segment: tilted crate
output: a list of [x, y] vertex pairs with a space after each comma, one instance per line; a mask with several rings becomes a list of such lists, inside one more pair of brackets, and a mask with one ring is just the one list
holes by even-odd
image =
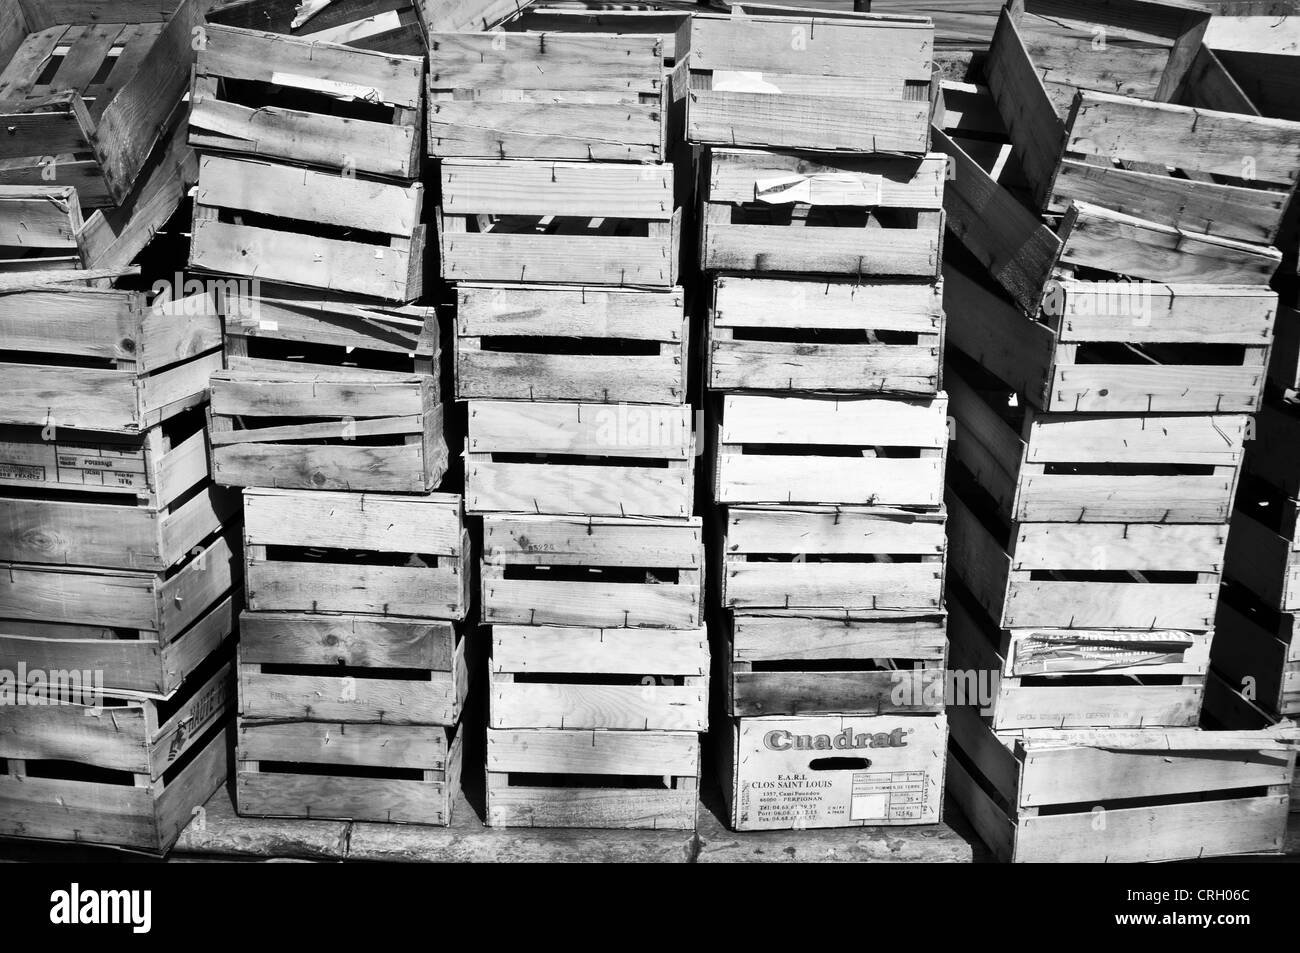
[[692, 408], [688, 405], [596, 404], [561, 402], [471, 401], [468, 406], [469, 429], [466, 456], [466, 510], [471, 513], [586, 514], [596, 516], [688, 517], [693, 511], [695, 458]]
[[463, 526], [461, 496], [452, 494], [400, 495], [250, 488], [244, 491], [246, 592], [248, 610], [347, 614], [418, 619], [464, 619], [468, 606], [469, 540]]
[[729, 656], [724, 663], [727, 714], [731, 716], [919, 713], [941, 713], [944, 705], [946, 641], [944, 615], [940, 610], [930, 614], [882, 610], [878, 612], [845, 610], [841, 612], [769, 609], [730, 613]]
[[1212, 629], [1228, 534], [1226, 525], [1209, 523], [1004, 522], [990, 508], [950, 487], [946, 497], [953, 566], [996, 623], [1005, 628], [1176, 629], [1207, 631]]
[[347, 174], [359, 173], [408, 180], [418, 177], [422, 137], [423, 63], [420, 58], [388, 55], [325, 42], [293, 38], [268, 32], [208, 25], [204, 47], [198, 51], [189, 122], [189, 143], [202, 150], [236, 153], [329, 169]]
[[948, 438], [945, 394], [931, 399], [741, 395], [724, 395], [718, 428], [715, 497], [718, 503], [828, 504], [935, 507], [941, 504], [945, 454]]
[[238, 317], [228, 316], [225, 340], [227, 369], [213, 374], [210, 436], [214, 479], [227, 485], [419, 493], [438, 486], [448, 465], [439, 374], [438, 327], [434, 308], [392, 306], [267, 285], [259, 296], [235, 298]]
[[1294, 188], [1300, 166], [1300, 124], [1086, 90], [1075, 93], [1066, 115], [1059, 114], [1011, 17], [1003, 11], [995, 33], [986, 69], [989, 85], [1040, 208], [1063, 212], [1071, 201], [1097, 204], [1171, 229], [1170, 234], [1196, 233], [1264, 245], [1274, 242], [1289, 193]]
[[941, 604], [946, 543], [943, 511], [908, 511], [883, 507], [850, 506], [792, 507], [731, 506], [725, 509], [725, 533], [721, 542], [721, 599], [724, 607], [740, 611], [779, 610], [875, 610], [937, 611]]
[[713, 305], [709, 317], [708, 378], [710, 388], [721, 391], [755, 391], [872, 392], [924, 396], [936, 394], [941, 385], [943, 321], [941, 289], [937, 284], [792, 281], [720, 274], [713, 284]]
[[708, 271], [724, 270], [866, 277], [938, 278], [943, 236], [944, 157], [939, 155], [846, 157], [714, 148], [709, 151], [704, 173], [705, 189], [701, 238], [701, 266]]
[[[1002, 629], [964, 587], [965, 577], [954, 574], [947, 589], [949, 664], [954, 675], [953, 696], [960, 704], [979, 704], [981, 713], [996, 730], [1092, 727], [1121, 728], [1196, 727], [1205, 693], [1212, 631], [1168, 629], [1105, 629], [1085, 626]], [[957, 545], [954, 541], [954, 566], [957, 559]]]
[[149, 301], [145, 293], [69, 287], [0, 294], [0, 423], [136, 434], [202, 402], [207, 396], [209, 375], [221, 367], [221, 315], [209, 290], [172, 301]]
[[460, 738], [456, 732], [469, 684], [464, 639], [458, 639], [455, 624], [446, 621], [247, 611], [241, 618], [236, 795], [240, 814], [346, 818], [361, 820], [446, 824], [459, 787]]
[[239, 158], [209, 155], [200, 158], [189, 266], [200, 270], [404, 302], [419, 298], [423, 290], [423, 262], [427, 228], [422, 222], [423, 185], [402, 185]]
[[[429, 153], [436, 157], [671, 162], [679, 151], [685, 119], [686, 69], [673, 63], [674, 51], [684, 47], [688, 15], [646, 17], [617, 11], [586, 13], [582, 23], [550, 25], [535, 32], [451, 33], [434, 31], [429, 34]], [[560, 19], [578, 21], [578, 10]]]
[[1043, 313], [1031, 321], [1012, 303], [954, 267], [944, 267], [944, 284], [950, 349], [964, 353], [1015, 388], [1036, 408], [1071, 413], [1224, 413], [1257, 411], [1263, 395], [1277, 296], [1266, 286], [1063, 280], [1052, 285]]
[[687, 398], [689, 330], [684, 291], [644, 291], [586, 287], [555, 287], [458, 283], [455, 365], [457, 399], [573, 400], [606, 403], [682, 404]]
[[499, 624], [694, 629], [703, 624], [704, 549], [700, 519], [631, 519], [487, 515], [483, 518], [482, 623]]
[[442, 277], [448, 281], [468, 281], [579, 284], [672, 288], [678, 281], [683, 213], [673, 166], [583, 162], [446, 159], [441, 164], [441, 206], [438, 214]]
[[932, 63], [935, 34], [931, 20], [920, 17], [886, 17], [815, 10], [802, 17], [790, 9], [747, 3], [742, 15], [695, 14], [691, 22], [689, 61], [691, 90], [688, 111], [688, 138], [693, 142], [722, 146], [744, 146], [866, 153], [885, 152], [921, 153], [927, 150]]
[[0, 667], [15, 671], [20, 663], [32, 669], [104, 671], [105, 691], [163, 697], [171, 694], [188, 674], [224, 642], [234, 629], [241, 565], [236, 547], [223, 535], [164, 572], [151, 572], [6, 563], [0, 569]]
[[1170, 861], [1227, 855], [1281, 852], [1286, 827], [1288, 790], [1295, 764], [1295, 748], [1263, 731], [1204, 731], [1194, 728], [1163, 730], [1047, 730], [994, 734], [967, 708], [949, 710], [953, 743], [948, 762], [949, 792], [999, 860], [1021, 862], [1121, 862]]
[[166, 704], [144, 700], [118, 700], [28, 708], [6, 707], [0, 721], [0, 834], [15, 837], [115, 846], [164, 855], [211, 797], [225, 783], [231, 734], [229, 717], [234, 705], [229, 663], [218, 673], [186, 689], [185, 695]]
[[0, 9], [7, 26], [3, 70], [0, 74], [0, 123], [9, 131], [3, 156], [6, 168], [0, 172], [0, 184], [35, 184], [51, 180], [75, 188], [84, 207], [118, 206], [126, 199], [157, 145], [165, 138], [171, 116], [184, 95], [194, 57], [192, 29], [202, 22], [205, 3], [195, 0], [169, 5], [175, 12], [167, 19], [165, 5], [144, 3], [124, 5], [111, 15], [89, 0], [48, 5], [27, 0], [7, 0]]
[[944, 790], [944, 752], [948, 735], [946, 716], [942, 714], [774, 716], [728, 720], [718, 739], [719, 773], [730, 826], [738, 831], [937, 824], [942, 814]]
[[950, 475], [960, 468], [968, 472], [1005, 524], [1079, 522], [1122, 524], [1148, 523], [1223, 524], [1229, 519], [1250, 421], [1244, 414], [1161, 415], [1158, 427], [1147, 414], [1040, 413], [999, 380], [977, 374], [979, 369], [952, 361], [944, 373], [955, 437], [951, 448]]

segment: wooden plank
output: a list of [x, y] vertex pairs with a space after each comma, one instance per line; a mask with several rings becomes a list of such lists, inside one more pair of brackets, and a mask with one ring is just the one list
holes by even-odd
[[244, 492], [245, 540], [253, 546], [287, 546], [366, 550], [399, 553], [421, 553], [442, 556], [459, 556], [462, 551], [462, 529], [459, 497], [448, 494], [433, 494], [423, 497], [327, 492], [306, 492], [251, 489]]
[[697, 735], [684, 731], [565, 730], [510, 729], [488, 728], [487, 763], [489, 772], [549, 773], [599, 775], [677, 775], [694, 777], [698, 773], [699, 740]]
[[708, 676], [707, 631], [702, 628], [674, 631], [649, 632], [620, 629], [497, 625], [492, 630], [491, 672], [532, 675], [538, 673]]
[[989, 60], [985, 69], [989, 87], [1038, 206], [1045, 208], [1065, 139], [1065, 126], [1052, 103], [1011, 17], [1004, 10], [1000, 15], [989, 52]]
[[484, 400], [470, 403], [468, 451], [472, 453], [517, 453], [580, 455], [690, 461], [694, 445], [693, 424], [690, 407], [671, 405], [590, 404], [561, 402], [531, 402]]
[[661, 730], [698, 732], [707, 730], [708, 686], [564, 684], [500, 682], [493, 679], [490, 686], [489, 723], [491, 728], [526, 728], [601, 729], [655, 731]]
[[241, 633], [240, 658], [243, 664], [319, 664], [418, 669], [451, 672], [454, 664], [456, 633], [452, 623], [440, 621], [373, 620], [292, 613], [243, 613], [240, 622]]
[[934, 129], [934, 148], [949, 157], [950, 173], [944, 195], [947, 226], [996, 280], [1028, 314], [1036, 314], [1062, 248], [1060, 239], [1005, 190], [940, 129]]
[[[459, 715], [452, 678], [446, 674], [436, 673], [426, 681], [404, 679], [296, 674], [263, 674], [258, 666], [241, 666], [239, 674], [239, 707], [242, 725], [248, 719], [278, 721], [309, 720], [362, 724], [405, 725], [453, 725]], [[270, 760], [289, 760], [285, 755]]]
[[698, 569], [703, 563], [702, 529], [698, 517], [685, 520], [580, 519], [566, 517], [486, 516], [483, 525], [484, 559], [487, 564], [534, 564], [645, 567], [650, 566]]
[[444, 771], [449, 755], [447, 734], [424, 726], [353, 723], [333, 723], [325, 721], [301, 721], [281, 723], [262, 723], [241, 719], [238, 727], [237, 759], [241, 761], [267, 761], [359, 767], [387, 767]]
[[928, 102], [867, 101], [791, 94], [786, 95], [694, 89], [689, 93], [688, 138], [693, 142], [772, 148], [821, 149], [852, 152], [924, 152], [928, 147]]
[[621, 165], [616, 163], [524, 162], [505, 160], [449, 160], [441, 163], [442, 207], [443, 215], [494, 215], [600, 217], [666, 221], [672, 218], [674, 177], [672, 166]]
[[1162, 282], [1213, 281], [1229, 284], [1267, 284], [1280, 263], [1282, 255], [1275, 249], [1249, 245], [1231, 240], [1188, 234], [1176, 229], [1084, 203], [1075, 203], [1078, 216], [1065, 240], [1061, 261], [1065, 264], [1099, 269], [1119, 274]]

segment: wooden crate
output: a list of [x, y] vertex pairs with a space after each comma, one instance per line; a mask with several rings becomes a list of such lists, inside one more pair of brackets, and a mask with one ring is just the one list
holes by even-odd
[[946, 395], [908, 400], [874, 397], [844, 397], [724, 395], [717, 435], [716, 501], [720, 503], [839, 504], [902, 507], [937, 507], [941, 504], [945, 453], [948, 440]]
[[520, 25], [528, 32], [461, 33], [432, 31], [427, 38], [430, 51], [428, 153], [439, 158], [458, 157], [653, 162], [672, 161], [680, 151], [685, 120], [687, 85], [685, 63], [673, 57], [686, 46], [689, 14], [644, 16], [640, 13], [569, 11], [555, 26]]
[[672, 165], [643, 165], [606, 162], [581, 162], [450, 159], [441, 162], [441, 206], [438, 214], [442, 277], [448, 281], [468, 281], [579, 284], [672, 288], [678, 281], [683, 209], [674, 188], [675, 174]]
[[721, 544], [721, 599], [724, 607], [740, 611], [781, 610], [903, 610], [935, 612], [941, 607], [946, 544], [943, 511], [909, 511], [878, 507], [731, 507], [725, 509], [725, 534]]
[[[98, 1], [68, 2], [48, 11], [45, 4], [6, 0], [0, 11], [6, 22], [0, 77], [0, 123], [10, 132], [0, 159], [0, 183], [29, 185], [51, 181], [75, 188], [82, 206], [95, 207], [119, 205], [127, 198], [155, 148], [165, 139], [173, 113], [183, 98], [194, 58], [192, 29], [203, 21], [205, 0], [184, 0], [166, 22], [162, 4], [134, 3], [109, 16]], [[130, 16], [144, 21], [120, 22]]]
[[1044, 410], [1077, 413], [1230, 413], [1258, 411], [1263, 393], [1278, 297], [1266, 286], [1072, 280], [1052, 280], [1037, 319], [1028, 319], [1012, 301], [953, 266], [943, 268], [949, 350], [960, 351], [1012, 386], [1033, 406]]
[[258, 722], [240, 717], [238, 724], [235, 785], [237, 813], [246, 816], [350, 820], [446, 826], [450, 823], [453, 806], [460, 790], [463, 732], [442, 727], [380, 724], [340, 724], [322, 721]]
[[996, 623], [1003, 628], [1058, 628], [1207, 631], [1212, 629], [1228, 534], [1226, 525], [1201, 523], [1003, 522], [991, 505], [964, 484], [960, 493], [955, 485], [946, 493], [952, 568]]
[[933, 397], [941, 387], [943, 321], [941, 285], [935, 284], [867, 284], [776, 280], [723, 274], [714, 280], [712, 308], [709, 315], [708, 381], [711, 389], [721, 391], [875, 392]]
[[433, 307], [396, 306], [268, 285], [255, 297], [245, 293], [233, 298], [225, 332], [226, 370], [214, 375], [210, 434], [214, 475], [219, 482], [243, 486], [259, 485], [286, 488], [424, 492], [440, 484], [448, 464], [440, 390], [438, 325]]
[[686, 400], [690, 333], [683, 290], [661, 292], [582, 287], [545, 288], [544, 286], [457, 284], [455, 374], [457, 399], [572, 400], [617, 403], [683, 404]]
[[209, 374], [221, 367], [221, 316], [210, 290], [166, 303], [150, 304], [143, 293], [54, 286], [46, 290], [0, 294], [0, 423], [135, 434], [206, 400]]
[[1042, 77], [1049, 98], [1064, 116], [1076, 88], [1097, 90], [1156, 101], [1169, 100], [1189, 74], [1189, 63], [1210, 23], [1209, 10], [1186, 3], [1149, 2], [1145, 0], [1111, 0], [1103, 5], [1081, 0], [1025, 0], [1007, 8], [1036, 70]]
[[134, 498], [138, 505], [153, 511], [165, 510], [209, 476], [203, 410], [192, 409], [138, 433], [113, 433], [44, 426], [0, 426], [0, 484], [8, 495], [61, 499], [84, 493], [111, 499], [115, 497]]
[[423, 58], [389, 55], [311, 39], [301, 39], [265, 32], [209, 24], [204, 47], [198, 52], [189, 119], [189, 143], [199, 149], [243, 154], [324, 168], [349, 175], [357, 173], [409, 180], [419, 177], [422, 132]]
[[703, 627], [679, 630], [507, 625], [492, 626], [492, 652], [489, 673], [489, 728], [498, 729], [564, 728], [569, 729], [703, 732], [708, 730], [708, 688], [709, 666], [708, 635]]
[[469, 541], [463, 526], [461, 496], [452, 494], [400, 495], [250, 488], [244, 491], [246, 594], [249, 611], [333, 613], [420, 619], [464, 619], [468, 608]]
[[935, 30], [929, 17], [886, 17], [815, 10], [805, 17], [790, 9], [748, 3], [743, 15], [696, 14], [691, 21], [689, 61], [691, 89], [688, 112], [688, 138], [693, 142], [722, 146], [743, 146], [865, 153], [888, 152], [921, 153], [927, 150]]
[[698, 518], [680, 520], [506, 516], [488, 515], [483, 518], [482, 623], [500, 624], [695, 629], [702, 625], [704, 558], [702, 527]]
[[76, 190], [68, 186], [0, 185], [0, 273], [57, 271], [83, 269], [88, 263], [85, 226]]
[[244, 612], [240, 620], [240, 711], [245, 724], [253, 720], [277, 722], [334, 721], [345, 727], [362, 724], [455, 726], [463, 712], [470, 676], [465, 656], [466, 644], [451, 621], [372, 619], [349, 615], [325, 615], [291, 612]]
[[170, 502], [161, 509], [153, 509], [133, 499], [109, 495], [63, 494], [53, 499], [26, 494], [0, 495], [0, 560], [61, 565], [81, 565], [160, 572], [181, 561], [239, 515], [238, 496], [211, 485], [205, 478], [183, 502]]
[[999, 628], [956, 576], [947, 587], [952, 703], [975, 704], [996, 730], [1089, 727], [1185, 727], [1197, 725], [1204, 694], [1212, 632], [1167, 629], [1133, 630], [1086, 628]]
[[[1275, 241], [1289, 192], [1295, 187], [1300, 160], [1300, 124], [1165, 102], [1149, 102], [1113, 93], [1082, 90], [1074, 93], [1064, 116], [1039, 77], [1039, 70], [1010, 16], [1004, 11], [996, 29], [986, 69], [989, 85], [1040, 209], [1062, 213], [1071, 201], [1103, 205], [1120, 213], [1168, 228], [1171, 236], [1186, 234], [1187, 245], [1197, 247], [1196, 233], [1264, 245]], [[1199, 39], [1168, 75], [1186, 67], [1199, 48]], [[1172, 94], [1173, 88], [1166, 82], [1163, 93]]]
[[999, 860], [1019, 862], [1122, 862], [1169, 861], [1226, 855], [1281, 852], [1286, 828], [1288, 792], [1296, 757], [1294, 748], [1261, 731], [1203, 731], [1193, 728], [1162, 730], [1047, 730], [994, 734], [967, 708], [950, 709], [952, 744], [948, 761], [949, 793]]
[[946, 161], [942, 155], [841, 157], [714, 148], [707, 153], [701, 244], [701, 267], [707, 270], [835, 275], [846, 277], [905, 277], [933, 279], [939, 275], [943, 232], [943, 193]]
[[1012, 389], [966, 362], [951, 361], [944, 372], [953, 424], [950, 476], [964, 470], [990, 500], [1003, 523], [1227, 523], [1230, 515], [1250, 420], [1242, 414], [1160, 415], [1158, 428], [1146, 414], [1073, 414], [1039, 413]]
[[163, 572], [61, 567], [13, 563], [0, 564], [0, 667], [14, 670], [23, 662], [31, 669], [103, 670], [106, 691], [166, 696], [172, 693], [190, 671], [222, 644], [234, 629], [240, 560], [224, 535]]
[[208, 155], [200, 157], [199, 181], [195, 195], [190, 267], [201, 270], [403, 302], [419, 299], [423, 291], [423, 263], [427, 227], [422, 224], [423, 185], [401, 185], [245, 159]]
[[1210, 657], [1213, 668], [1235, 692], [1249, 692], [1251, 704], [1274, 716], [1296, 718], [1300, 715], [1300, 640], [1297, 636], [1297, 613], [1280, 611], [1262, 602], [1246, 589], [1234, 584], [1226, 586], [1218, 604], [1216, 619], [1216, 638], [1211, 646]]
[[699, 799], [699, 735], [693, 731], [560, 729], [556, 728], [487, 729], [487, 825], [497, 827], [648, 828], [659, 830], [694, 830]]
[[72, 768], [62, 762], [0, 761], [0, 832], [6, 836], [118, 846], [160, 855], [168, 852], [199, 810], [226, 781], [231, 732], [228, 726], [215, 726], [161, 776], [143, 785], [136, 780], [144, 775], [96, 769]]
[[224, 485], [363, 491], [424, 492], [440, 485], [449, 461], [443, 431], [443, 406], [438, 399], [436, 382], [429, 378], [391, 376], [388, 380], [358, 379], [349, 370], [317, 378], [280, 380], [245, 371], [218, 371], [212, 377], [212, 471], [217, 482]]
[[762, 614], [731, 612], [725, 671], [726, 712], [730, 716], [888, 714], [920, 712], [941, 713], [944, 707], [946, 643], [944, 613], [862, 612], [816, 615], [777, 610], [760, 610]]
[[579, 514], [601, 516], [689, 517], [694, 507], [694, 433], [690, 405], [593, 404], [561, 402], [471, 401], [468, 405], [468, 436], [466, 456], [466, 510], [471, 513]]
[[[138, 787], [148, 787], [160, 779], [214, 727], [229, 723], [235, 708], [234, 666], [228, 651], [211, 656], [171, 699], [161, 700], [137, 697], [112, 697], [95, 691], [90, 677], [68, 691], [46, 694], [44, 703], [15, 703], [14, 698], [24, 692], [25, 686], [8, 683], [6, 691], [11, 694], [0, 714], [0, 760], [19, 763], [16, 775], [23, 775], [23, 762], [61, 763], [131, 776]], [[25, 697], [37, 699], [35, 687]], [[66, 676], [79, 674], [63, 672], [49, 675]]]
[[[1203, 727], [1215, 730], [1233, 730], [1268, 731], [1294, 744], [1297, 736], [1295, 722], [1284, 720], [1260, 707], [1259, 700], [1247, 700], [1234, 684], [1212, 668], [1209, 676], [1203, 714]], [[1296, 769], [1292, 776], [1290, 803], [1290, 813], [1300, 813], [1300, 801], [1296, 800], [1300, 792], [1300, 756], [1298, 756]]]
[[925, 715], [774, 716], [728, 720], [719, 740], [721, 781], [730, 827], [737, 831], [934, 824], [941, 818], [944, 787], [944, 753], [948, 736], [946, 716], [941, 713]]

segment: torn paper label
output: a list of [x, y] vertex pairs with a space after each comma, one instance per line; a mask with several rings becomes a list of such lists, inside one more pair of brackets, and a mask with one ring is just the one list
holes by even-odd
[[712, 74], [711, 90], [715, 92], [732, 92], [778, 94], [782, 92], [780, 88], [764, 79], [762, 72], [752, 71], [738, 71], [716, 70]]
[[1162, 638], [1127, 638], [1117, 633], [1109, 637], [1085, 634], [1055, 635], [1037, 633], [1020, 641], [1015, 647], [1012, 671], [1017, 675], [1026, 675], [1071, 672], [1101, 672], [1109, 669], [1181, 663], [1193, 645], [1191, 637], [1172, 635]]
[[760, 172], [755, 176], [755, 200], [770, 204], [798, 203], [825, 206], [875, 207], [881, 203], [883, 179], [880, 175], [845, 173], [819, 173], [808, 175], [786, 172]]
[[378, 102], [381, 98], [380, 90], [374, 88], [347, 82], [280, 72], [272, 72], [271, 83], [282, 86], [309, 90], [333, 96], [342, 100], [360, 99], [371, 102]]

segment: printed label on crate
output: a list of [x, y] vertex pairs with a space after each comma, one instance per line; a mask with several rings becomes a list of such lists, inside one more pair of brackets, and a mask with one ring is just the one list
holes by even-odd
[[147, 489], [143, 451], [139, 448], [120, 444], [49, 441], [18, 442], [0, 441], [0, 480], [11, 482], [54, 482], [66, 485], [135, 489]]
[[1112, 633], [1103, 635], [1082, 633], [1058, 634], [1034, 633], [1015, 642], [1012, 671], [1017, 675], [1025, 675], [1079, 671], [1094, 672], [1141, 665], [1154, 665], [1180, 662], [1195, 642], [1187, 635], [1167, 635], [1155, 638], [1138, 635], [1130, 637]]
[[938, 819], [947, 732], [945, 716], [864, 716], [856, 717], [760, 718], [738, 719], [733, 786], [734, 821], [738, 830], [790, 829], [863, 825], [935, 823]]

